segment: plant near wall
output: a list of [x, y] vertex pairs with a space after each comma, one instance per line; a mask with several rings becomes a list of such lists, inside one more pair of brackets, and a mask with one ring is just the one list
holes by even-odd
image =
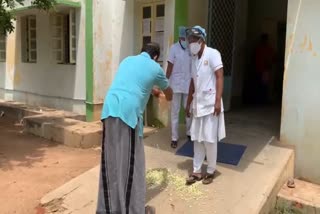
[[[0, 0], [0, 34], [6, 35], [14, 30], [14, 27], [13, 22], [15, 18], [13, 13], [11, 12], [19, 5], [24, 6], [24, 2], [28, 1], [26, 0]], [[32, 0], [30, 5], [41, 10], [48, 10], [53, 7], [56, 2], [56, 0]]]

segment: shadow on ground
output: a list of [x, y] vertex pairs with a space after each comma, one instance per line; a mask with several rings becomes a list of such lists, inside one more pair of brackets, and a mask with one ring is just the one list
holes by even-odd
[[23, 129], [22, 125], [8, 118], [2, 117], [0, 120], [0, 169], [4, 171], [13, 170], [15, 166], [31, 168], [35, 163], [42, 161], [45, 154], [45, 149], [49, 147], [53, 147], [58, 145], [58, 144], [39, 138], [23, 133]]

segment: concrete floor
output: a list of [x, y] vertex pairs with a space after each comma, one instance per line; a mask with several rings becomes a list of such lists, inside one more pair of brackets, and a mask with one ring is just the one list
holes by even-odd
[[[217, 213], [221, 214], [232, 213], [244, 213], [248, 214], [263, 213], [268, 213], [272, 206], [274, 206], [276, 194], [288, 177], [293, 176], [293, 150], [279, 146], [275, 143], [279, 130], [279, 113], [273, 109], [249, 109], [231, 112], [226, 114], [227, 133], [227, 137], [224, 142], [238, 144], [247, 145], [248, 147], [238, 166], [234, 166], [223, 164], [218, 164], [218, 175], [212, 184], [208, 186], [199, 185], [198, 187], [205, 195], [201, 198], [186, 199], [180, 195], [178, 190], [170, 186], [164, 186], [154, 189], [148, 189], [147, 194], [147, 203], [155, 206], [159, 214], [178, 213]], [[99, 167], [98, 166], [45, 196], [42, 200], [42, 204], [46, 204], [55, 209], [60, 208], [62, 213], [94, 213], [96, 204]], [[185, 179], [192, 168], [192, 159], [174, 155], [175, 151], [170, 148], [170, 129], [163, 129], [144, 140], [145, 145], [147, 169], [165, 169]], [[183, 133], [183, 126], [180, 131]]]

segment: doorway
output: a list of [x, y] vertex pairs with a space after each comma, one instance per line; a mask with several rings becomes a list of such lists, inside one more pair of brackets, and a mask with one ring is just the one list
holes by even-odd
[[284, 64], [286, 33], [287, 6], [288, 2], [287, 0], [281, 0], [259, 1], [249, 0], [248, 3], [247, 39], [246, 44], [246, 61], [243, 79], [242, 101], [245, 106], [273, 106], [279, 109], [281, 108], [282, 94], [282, 88]]
[[[280, 128], [280, 117], [282, 97], [282, 88], [284, 65], [288, 0], [271, 0], [267, 1], [245, 0], [209, 0], [208, 29], [209, 33], [208, 42], [209, 46], [218, 49], [221, 53], [224, 64], [225, 75], [224, 92], [224, 102], [226, 111], [235, 112], [248, 112], [252, 111], [256, 112], [257, 120], [263, 120], [264, 117], [272, 117], [279, 133]], [[267, 41], [264, 47], [261, 42], [262, 40]]]

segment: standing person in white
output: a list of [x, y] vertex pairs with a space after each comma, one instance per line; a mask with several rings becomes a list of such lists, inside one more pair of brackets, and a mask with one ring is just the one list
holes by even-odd
[[[187, 49], [186, 32], [186, 27], [179, 27], [179, 41], [172, 46], [169, 53], [168, 61], [168, 65], [166, 73], [167, 78], [169, 79], [170, 85], [173, 91], [173, 97], [171, 107], [171, 122], [172, 136], [171, 147], [176, 148], [178, 144], [179, 136], [179, 114], [181, 107], [181, 102], [186, 109], [189, 88], [191, 77], [191, 71], [190, 73], [191, 65], [191, 58], [189, 50]], [[190, 133], [191, 119], [186, 116], [186, 134], [190, 141]]]
[[[185, 184], [190, 185], [201, 179], [203, 184], [208, 184], [212, 183], [214, 177], [214, 173], [216, 169], [217, 155], [217, 143], [226, 136], [225, 127], [222, 98], [223, 90], [223, 65], [219, 51], [209, 47], [207, 47], [205, 42], [206, 34], [205, 29], [199, 26], [196, 26], [187, 30], [187, 35], [190, 51], [193, 56], [192, 59], [192, 77], [190, 85], [187, 105], [186, 110], [189, 117], [192, 113], [191, 138], [194, 142], [193, 172], [187, 179]], [[201, 168], [204, 161], [206, 156], [208, 164], [206, 174], [203, 176], [201, 172]]]

